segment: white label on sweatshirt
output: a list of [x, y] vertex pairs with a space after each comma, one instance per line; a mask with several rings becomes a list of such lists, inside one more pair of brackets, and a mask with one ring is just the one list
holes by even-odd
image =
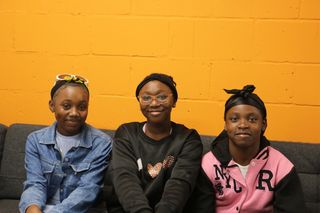
[[138, 167], [138, 171], [142, 170], [143, 169], [142, 162], [141, 158], [140, 157], [137, 161]]

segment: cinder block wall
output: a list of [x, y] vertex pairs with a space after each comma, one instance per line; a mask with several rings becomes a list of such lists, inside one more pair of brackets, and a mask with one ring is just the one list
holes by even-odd
[[48, 108], [49, 92], [57, 73], [76, 73], [87, 77], [90, 81], [91, 98], [88, 122], [99, 128], [115, 129], [123, 122], [143, 120], [134, 93], [136, 85], [146, 75], [152, 72], [162, 72], [172, 75], [176, 81], [180, 97], [177, 106], [173, 112], [173, 119], [190, 127], [195, 128], [202, 134], [217, 135], [223, 127], [223, 115], [224, 103], [228, 96], [223, 92], [223, 88], [240, 88], [246, 84], [255, 84], [257, 93], [265, 100], [268, 110], [268, 128], [266, 134], [271, 140], [302, 141], [320, 144], [320, 22], [320, 0], [244, 0], [240, 1], [230, 0], [72, 0], [65, 1], [57, 0], [44, 1], [39, 0], [0, 0], [0, 122], [9, 125], [15, 122], [41, 124], [50, 124], [54, 119]]

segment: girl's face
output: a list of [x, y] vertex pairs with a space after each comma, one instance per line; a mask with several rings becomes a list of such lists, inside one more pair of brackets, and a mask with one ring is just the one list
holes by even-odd
[[85, 88], [81, 86], [69, 85], [65, 86], [62, 86], [55, 94], [52, 100], [50, 100], [49, 105], [50, 110], [55, 113], [55, 117], [57, 121], [57, 129], [60, 134], [68, 136], [75, 135], [80, 133], [82, 127], [87, 117], [88, 113], [89, 95]]
[[175, 103], [173, 95], [171, 89], [165, 84], [157, 80], [153, 80], [145, 84], [141, 89], [138, 97], [141, 111], [146, 118], [148, 122], [155, 123], [163, 123], [171, 121], [171, 111], [174, 106], [175, 108]]
[[263, 119], [261, 113], [259, 109], [253, 106], [249, 105], [236, 105], [228, 110], [226, 114], [225, 125], [225, 129], [229, 137], [229, 142], [234, 146], [240, 148], [259, 147], [260, 143], [260, 138], [261, 134], [266, 128], [266, 120]]

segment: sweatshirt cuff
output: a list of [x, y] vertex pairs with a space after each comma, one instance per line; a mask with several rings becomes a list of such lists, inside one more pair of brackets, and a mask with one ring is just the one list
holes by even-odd
[[155, 213], [169, 213], [174, 212], [170, 207], [169, 205], [163, 204], [159, 204], [156, 206]]

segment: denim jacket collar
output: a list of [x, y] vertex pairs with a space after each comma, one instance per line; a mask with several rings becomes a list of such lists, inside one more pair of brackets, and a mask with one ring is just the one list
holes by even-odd
[[[92, 147], [93, 136], [92, 135], [90, 130], [89, 132], [88, 124], [84, 124], [82, 128], [82, 129], [80, 137], [80, 142], [79, 147], [89, 148]], [[55, 122], [54, 125], [49, 126], [45, 132], [43, 136], [42, 140], [39, 141], [39, 143], [49, 145], [55, 145], [56, 143], [55, 136], [56, 138], [56, 130], [57, 122]]]

